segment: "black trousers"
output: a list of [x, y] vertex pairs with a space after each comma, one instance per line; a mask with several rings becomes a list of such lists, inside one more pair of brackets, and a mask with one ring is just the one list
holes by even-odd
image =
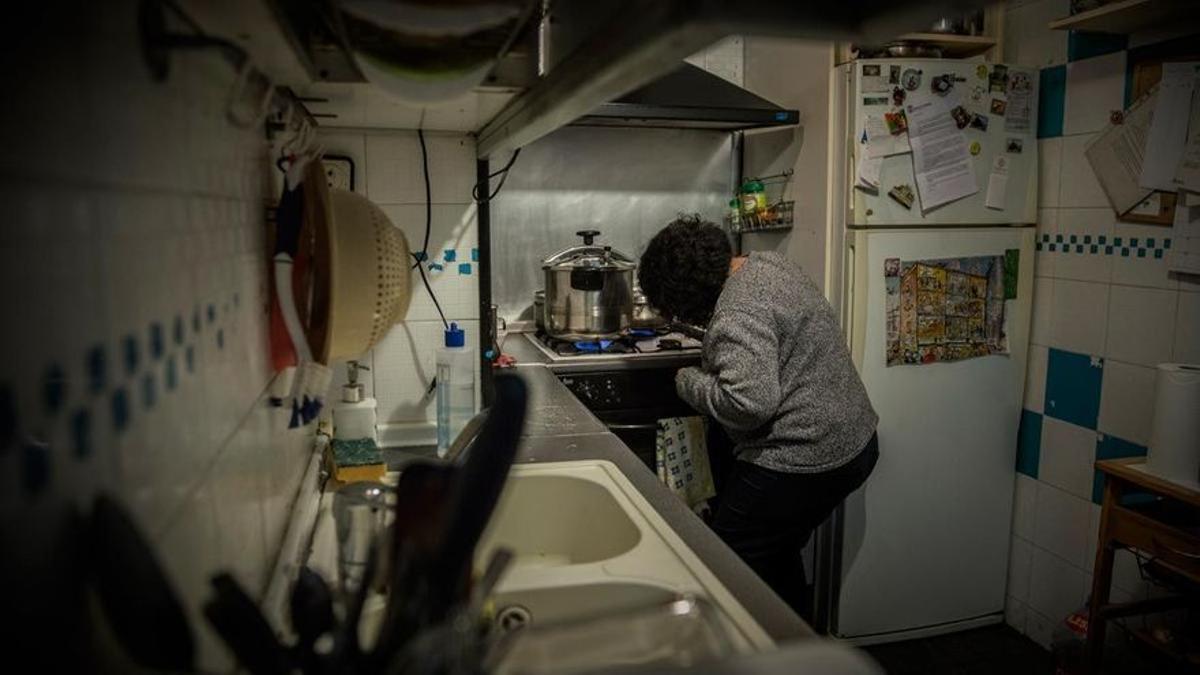
[[712, 529], [786, 602], [804, 618], [811, 620], [811, 605], [801, 552], [815, 530], [849, 494], [862, 485], [873, 470], [878, 458], [878, 439], [874, 434], [863, 450], [848, 463], [829, 472], [810, 474], [787, 473], [770, 470], [742, 461], [735, 461], [723, 484], [711, 525]]

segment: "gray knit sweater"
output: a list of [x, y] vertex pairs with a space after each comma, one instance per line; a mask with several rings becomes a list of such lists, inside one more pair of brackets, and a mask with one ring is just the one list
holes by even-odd
[[742, 267], [726, 281], [704, 340], [701, 367], [680, 369], [676, 379], [678, 393], [685, 402], [719, 422], [735, 440], [737, 458], [769, 469], [795, 473], [827, 472], [852, 460], [871, 438], [878, 420], [852, 362], [834, 312], [818, 288], [794, 265], [776, 253], [752, 253]]

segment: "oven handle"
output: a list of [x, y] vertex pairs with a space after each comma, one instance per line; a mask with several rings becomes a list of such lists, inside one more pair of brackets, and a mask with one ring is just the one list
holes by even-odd
[[605, 426], [610, 430], [652, 430], [657, 431], [658, 427], [657, 421], [656, 423], [640, 424], [606, 424]]

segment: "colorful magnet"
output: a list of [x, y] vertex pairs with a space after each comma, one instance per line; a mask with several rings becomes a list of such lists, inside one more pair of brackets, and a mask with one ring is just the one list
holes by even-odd
[[1008, 153], [1019, 154], [1023, 152], [1023, 140], [1019, 138], [1008, 138], [1006, 142], [1006, 149]]
[[909, 91], [914, 91], [920, 86], [922, 78], [922, 72], [921, 70], [909, 68], [904, 70], [901, 77], [902, 86]]
[[995, 115], [1004, 116], [1006, 111], [1007, 101], [1003, 99], [993, 98], [990, 105], [990, 112]]
[[988, 80], [988, 70], [986, 65], [981, 64], [976, 67], [976, 75], [978, 79], [983, 80]]
[[901, 67], [898, 65], [891, 65], [889, 68], [889, 74], [888, 83], [892, 85], [900, 85]]
[[888, 192], [888, 196], [907, 209], [911, 209], [915, 199], [915, 194], [911, 186], [906, 184], [902, 184], [891, 188]]
[[893, 88], [892, 93], [892, 102], [894, 106], [902, 106], [906, 96], [906, 91], [898, 86]]
[[976, 86], [972, 88], [970, 96], [972, 102], [977, 103], [982, 102], [987, 92], [985, 87], [981, 86]]
[[971, 117], [970, 126], [971, 128], [986, 132], [989, 124], [989, 118], [984, 115], [976, 114]]
[[863, 98], [863, 105], [865, 106], [888, 105], [889, 101], [888, 96], [868, 96]]
[[944, 74], [936, 76], [931, 79], [931, 91], [939, 95], [944, 96], [948, 94], [953, 89], [954, 83], [954, 79], [952, 75], [948, 74]]
[[961, 104], [951, 110], [951, 114], [955, 121], [956, 125], [959, 129], [965, 128], [969, 123], [971, 119], [971, 116]]
[[898, 135], [907, 131], [907, 120], [905, 112], [901, 109], [894, 112], [889, 112], [884, 114], [884, 119], [887, 127], [891, 135]]
[[1003, 93], [1007, 90], [1008, 80], [1007, 66], [1003, 65], [995, 65], [989, 77], [989, 87], [990, 91]]
[[982, 149], [981, 144], [977, 141], [972, 141], [969, 147], [969, 151], [971, 155], [979, 155]]

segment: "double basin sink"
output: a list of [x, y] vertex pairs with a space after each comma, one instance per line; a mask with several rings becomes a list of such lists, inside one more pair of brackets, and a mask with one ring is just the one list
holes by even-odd
[[[515, 465], [478, 551], [477, 566], [481, 568], [499, 546], [510, 548], [517, 556], [496, 589], [491, 609], [500, 630], [523, 629], [502, 669], [517, 672], [564, 672], [638, 664], [685, 664], [773, 648], [773, 641], [613, 463], [597, 460]], [[363, 624], [378, 622], [368, 611]]]

